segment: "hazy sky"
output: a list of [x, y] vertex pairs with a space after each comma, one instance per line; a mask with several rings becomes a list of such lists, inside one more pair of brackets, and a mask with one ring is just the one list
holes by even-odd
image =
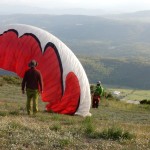
[[1, 4], [14, 5], [24, 5], [41, 7], [50, 8], [83, 8], [100, 9], [109, 11], [131, 11], [146, 10], [150, 10], [150, 0], [0, 0], [0, 6]]

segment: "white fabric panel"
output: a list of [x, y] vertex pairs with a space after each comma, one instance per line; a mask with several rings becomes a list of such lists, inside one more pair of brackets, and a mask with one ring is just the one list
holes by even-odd
[[46, 45], [48, 42], [52, 42], [56, 47], [58, 50], [61, 60], [63, 68], [63, 78], [64, 90], [65, 88], [65, 83], [66, 77], [69, 72], [74, 72], [75, 74], [78, 78], [80, 86], [81, 92], [80, 102], [79, 107], [75, 114], [83, 116], [89, 116], [92, 114], [88, 111], [90, 110], [91, 102], [90, 88], [88, 79], [86, 74], [81, 64], [77, 58], [71, 50], [62, 42], [57, 38], [48, 32], [42, 29], [35, 27], [27, 25], [19, 24], [16, 24], [12, 25], [8, 25], [2, 28], [0, 28], [0, 34], [1, 34], [9, 29], [14, 29], [18, 31], [19, 36], [21, 36], [26, 33], [32, 33], [40, 40], [42, 49], [43, 52]]

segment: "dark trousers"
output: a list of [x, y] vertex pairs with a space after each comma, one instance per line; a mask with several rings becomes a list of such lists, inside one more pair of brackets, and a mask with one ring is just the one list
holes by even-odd
[[95, 97], [96, 96], [93, 97], [92, 108], [98, 108], [99, 104], [100, 98], [99, 96]]

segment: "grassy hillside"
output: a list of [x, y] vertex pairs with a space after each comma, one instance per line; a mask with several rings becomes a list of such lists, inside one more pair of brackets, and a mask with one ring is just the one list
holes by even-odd
[[136, 100], [140, 101], [145, 99], [150, 100], [150, 90], [141, 90], [137, 89], [139, 90], [135, 89], [129, 89], [125, 88], [127, 89], [123, 88], [125, 89], [121, 88], [110, 88], [109, 90], [111, 91], [109, 92], [120, 91], [120, 96], [119, 97], [124, 99], [127, 100]]
[[148, 150], [150, 147], [150, 109], [149, 105], [138, 105], [128, 104], [111, 99], [101, 99], [100, 105], [98, 109], [91, 109], [92, 117], [88, 117], [72, 116], [49, 113], [44, 112], [44, 105], [40, 100], [39, 103], [40, 112], [35, 116], [27, 116], [25, 108], [26, 96], [21, 94], [20, 86], [8, 83], [6, 80], [0, 87], [0, 142], [0, 150], [11, 149], [17, 150], [20, 149], [36, 150], [39, 149], [63, 149], [67, 150], [84, 149], [100, 149], [104, 150], [108, 149], [117, 150], [124, 150], [126, 149], [139, 150], [143, 149]]

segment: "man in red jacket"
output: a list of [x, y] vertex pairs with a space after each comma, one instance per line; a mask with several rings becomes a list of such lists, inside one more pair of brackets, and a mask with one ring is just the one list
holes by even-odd
[[36, 114], [38, 111], [38, 102], [39, 92], [42, 93], [43, 89], [43, 83], [42, 76], [39, 70], [36, 69], [37, 63], [35, 60], [31, 60], [31, 61], [28, 65], [30, 68], [25, 72], [22, 82], [22, 91], [23, 95], [25, 92], [25, 88], [26, 86], [27, 100], [26, 106], [27, 108], [27, 112], [29, 116], [31, 113], [31, 102], [33, 99], [33, 114]]

